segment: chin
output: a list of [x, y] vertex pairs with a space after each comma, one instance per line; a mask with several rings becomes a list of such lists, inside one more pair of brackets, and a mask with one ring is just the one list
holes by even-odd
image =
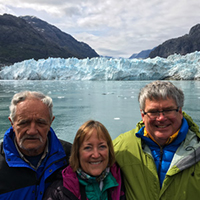
[[39, 147], [29, 147], [25, 148], [26, 147], [22, 148], [23, 150], [24, 151], [28, 153], [29, 155], [33, 156], [40, 155], [38, 154], [42, 153], [42, 149]]
[[100, 172], [95, 172], [89, 174], [92, 176], [97, 176], [101, 175], [102, 171]]

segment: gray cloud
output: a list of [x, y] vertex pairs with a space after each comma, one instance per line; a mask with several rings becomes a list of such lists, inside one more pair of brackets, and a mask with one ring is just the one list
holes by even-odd
[[166, 1], [154, 0], [149, 1], [143, 0], [123, 0], [119, 1], [113, 0], [74, 0], [73, 2], [68, 0], [63, 1], [51, 0], [16, 0], [0, 0], [0, 14], [9, 13], [19, 16], [20, 15], [33, 15], [46, 21], [56, 26], [66, 33], [70, 34], [78, 40], [86, 43], [96, 50], [98, 54], [107, 56], [122, 57], [130, 57], [133, 53], [137, 53], [143, 50], [150, 49], [160, 44], [169, 39], [181, 36], [187, 34], [192, 26], [193, 26], [200, 22], [200, 6], [197, 0], [184, 1], [180, 0], [175, 1], [171, 0]]

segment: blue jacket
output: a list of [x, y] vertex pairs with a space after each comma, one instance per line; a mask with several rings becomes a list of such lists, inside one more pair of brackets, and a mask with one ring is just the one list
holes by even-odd
[[14, 144], [14, 140], [15, 134], [13, 131], [12, 127], [5, 132], [3, 143], [2, 142], [0, 146], [0, 199], [3, 200], [9, 199], [10, 200], [38, 200], [42, 199], [45, 189], [52, 183], [54, 178], [59, 171], [68, 165], [68, 160], [70, 153], [71, 148], [71, 144], [63, 141], [59, 141], [52, 128], [50, 130], [48, 134], [49, 147], [47, 155], [40, 165], [37, 170], [33, 169], [29, 164], [22, 160]]
[[182, 124], [177, 137], [173, 142], [168, 145], [162, 147], [149, 138], [144, 136], [144, 127], [141, 128], [137, 134], [136, 132], [136, 136], [142, 138], [149, 147], [151, 150], [152, 155], [154, 158], [160, 182], [160, 187], [162, 187], [162, 184], [164, 180], [166, 174], [168, 170], [174, 155], [177, 149], [183, 141], [185, 138], [189, 128], [187, 121], [183, 116]]

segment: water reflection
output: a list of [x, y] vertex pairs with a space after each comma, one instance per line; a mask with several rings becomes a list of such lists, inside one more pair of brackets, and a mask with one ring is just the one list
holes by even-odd
[[[10, 125], [8, 119], [10, 102], [13, 95], [17, 92], [24, 90], [40, 91], [52, 97], [54, 104], [53, 110], [56, 117], [52, 125], [58, 137], [72, 142], [77, 130], [82, 123], [90, 119], [100, 120], [108, 129], [113, 139], [119, 135], [119, 134], [134, 128], [137, 122], [141, 120], [137, 98], [139, 89], [151, 81], [0, 81], [0, 128], [1, 126], [0, 135], [0, 139], [3, 137], [4, 133]], [[199, 112], [200, 110], [200, 81], [171, 81], [177, 86], [183, 89], [185, 96], [185, 105], [183, 109], [185, 111], [190, 115], [191, 115], [195, 122], [200, 126]]]

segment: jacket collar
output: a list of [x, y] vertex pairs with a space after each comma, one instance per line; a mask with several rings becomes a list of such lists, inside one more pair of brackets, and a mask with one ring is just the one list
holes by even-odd
[[[18, 151], [14, 143], [15, 134], [12, 127], [10, 127], [6, 132], [4, 136], [3, 145], [3, 149], [5, 153], [6, 162], [7, 162], [10, 167], [27, 167], [32, 168], [31, 166], [22, 160]], [[50, 128], [50, 130], [48, 134], [49, 147], [48, 148], [48, 156], [51, 158], [47, 160], [48, 164], [56, 160], [64, 158], [66, 156], [62, 146], [56, 135], [52, 128]]]

